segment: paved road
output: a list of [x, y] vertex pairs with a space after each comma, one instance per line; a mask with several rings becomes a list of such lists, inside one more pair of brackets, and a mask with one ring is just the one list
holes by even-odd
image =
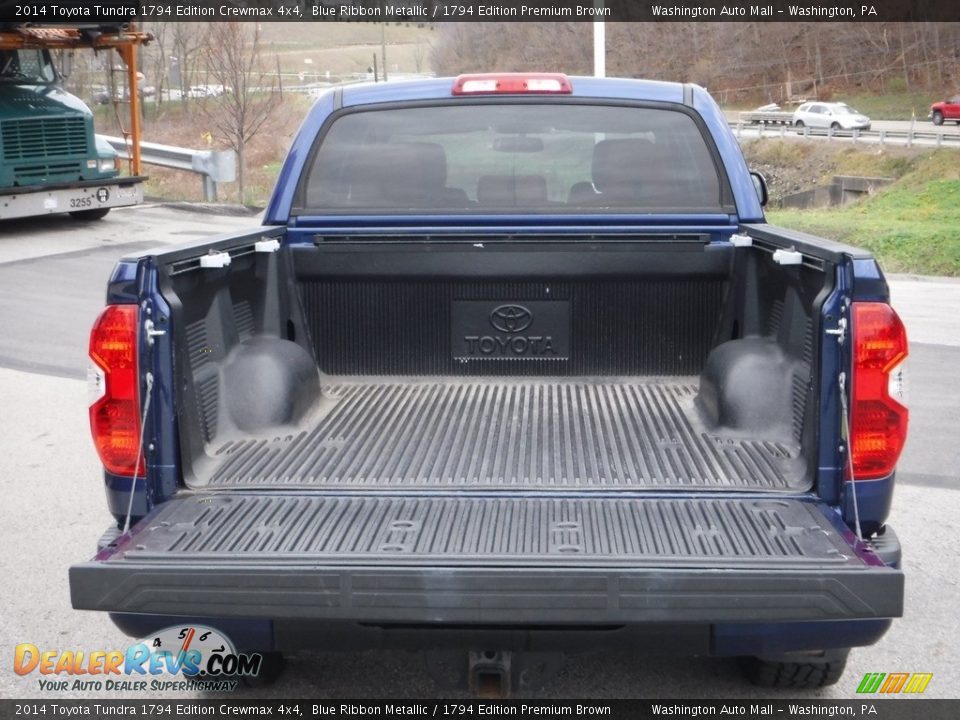
[[[942, 147], [960, 148], [960, 125], [952, 121], [937, 127], [924, 118], [919, 118], [915, 121], [874, 120], [871, 124], [871, 131], [857, 139], [858, 143], [875, 144], [881, 142], [877, 134], [881, 131], [894, 134], [884, 139], [886, 143], [903, 146], [907, 143], [902, 134], [912, 131], [922, 135], [914, 139], [913, 146], [922, 147], [937, 147], [937, 138], [921, 136], [927, 133], [943, 133]], [[729, 111], [725, 113], [734, 131], [740, 138], [749, 139], [762, 137], [771, 138], [797, 139], [805, 137], [793, 128], [785, 125], [772, 125], [762, 126], [745, 123], [738, 132], [736, 125], [739, 121], [738, 112]], [[850, 143], [854, 140], [849, 137], [838, 137], [830, 139], [824, 130], [810, 131], [809, 139], [821, 141], [827, 140]]]
[[[99, 466], [88, 439], [86, 386], [82, 379], [87, 330], [102, 301], [104, 283], [117, 256], [146, 244], [169, 243], [249, 226], [250, 218], [219, 218], [153, 206], [112, 213], [104, 222], [83, 228], [65, 219], [0, 225], [0, 479], [3, 495], [3, 521], [0, 525], [3, 571], [0, 587], [0, 654], [0, 697], [42, 697], [35, 678], [14, 676], [9, 662], [14, 644], [28, 641], [47, 648], [109, 649], [126, 647], [126, 639], [102, 615], [71, 610], [65, 574], [69, 564], [89, 557], [107, 522]], [[911, 332], [911, 438], [903, 460], [892, 519], [904, 544], [908, 577], [906, 614], [879, 645], [854, 652], [844, 681], [811, 697], [851, 698], [858, 680], [867, 671], [924, 671], [936, 674], [926, 695], [951, 698], [960, 686], [960, 658], [955, 641], [960, 631], [956, 611], [960, 601], [960, 552], [953, 538], [960, 528], [960, 441], [960, 377], [960, 282], [893, 278], [892, 292]], [[591, 653], [571, 658], [533, 697], [761, 697], [765, 694], [742, 683], [734, 663], [724, 660], [677, 658], [620, 653]], [[418, 653], [367, 652], [342, 654], [313, 652], [295, 657], [280, 683], [253, 696], [290, 697], [450, 697], [457, 694], [437, 687]]]

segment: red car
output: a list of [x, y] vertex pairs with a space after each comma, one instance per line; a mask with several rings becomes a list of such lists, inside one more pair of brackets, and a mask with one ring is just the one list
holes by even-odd
[[951, 120], [956, 121], [960, 126], [960, 95], [956, 95], [948, 99], [931, 105], [931, 119], [934, 125], [942, 125], [945, 120]]

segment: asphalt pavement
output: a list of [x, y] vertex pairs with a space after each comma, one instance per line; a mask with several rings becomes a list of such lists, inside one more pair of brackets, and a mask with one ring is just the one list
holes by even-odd
[[[115, 260], [126, 252], [238, 230], [257, 223], [255, 218], [210, 215], [152, 206], [114, 211], [103, 221], [82, 226], [70, 219], [51, 218], [0, 224], [0, 477], [3, 517], [0, 527], [0, 650], [8, 660], [0, 664], [0, 698], [85, 697], [84, 692], [44, 693], [35, 676], [16, 676], [10, 662], [15, 644], [29, 642], [44, 648], [100, 650], [124, 649], [129, 641], [101, 614], [72, 610], [69, 599], [66, 568], [93, 555], [96, 541], [108, 524], [99, 464], [89, 439], [85, 358], [88, 329], [103, 302], [105, 284]], [[960, 523], [960, 372], [960, 281], [896, 276], [890, 279], [894, 303], [904, 318], [911, 338], [910, 375], [911, 435], [901, 463], [891, 520], [903, 544], [907, 582], [906, 613], [878, 645], [853, 651], [842, 682], [821, 691], [789, 694], [803, 697], [851, 698], [865, 672], [933, 672], [927, 697], [957, 697], [960, 686], [960, 655], [955, 644], [960, 631], [960, 550], [952, 538]], [[578, 697], [776, 698], [782, 695], [746, 686], [733, 661], [702, 658], [677, 658], [659, 654], [665, 648], [642, 648], [643, 652], [592, 652], [567, 658], [560, 671], [527, 696], [543, 698]], [[246, 697], [453, 697], [464, 694], [436, 685], [421, 653], [370, 651], [353, 653], [310, 652], [293, 657], [279, 683], [269, 688], [239, 691]]]

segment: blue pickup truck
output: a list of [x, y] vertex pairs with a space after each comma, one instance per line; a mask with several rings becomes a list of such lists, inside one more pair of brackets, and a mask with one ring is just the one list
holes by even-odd
[[262, 225], [248, 232], [125, 258], [116, 266], [89, 342], [97, 397], [89, 413], [113, 521], [94, 558], [70, 568], [73, 607], [106, 612], [129, 634], [142, 636], [179, 622], [201, 622], [230, 634], [238, 648], [266, 653], [395, 645], [468, 650], [478, 683], [510, 673], [509, 652], [611, 646], [741, 658], [749, 680], [770, 687], [817, 687], [838, 681], [850, 648], [876, 643], [903, 609], [900, 543], [886, 521], [907, 425], [901, 370], [908, 346], [881, 270], [867, 251], [765, 224], [763, 178], [750, 172], [717, 104], [695, 85], [533, 73], [488, 75], [336, 88], [319, 97], [292, 145]]

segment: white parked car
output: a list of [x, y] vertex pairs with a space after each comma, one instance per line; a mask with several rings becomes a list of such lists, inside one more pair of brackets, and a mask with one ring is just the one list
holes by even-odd
[[870, 129], [871, 123], [870, 118], [858, 112], [844, 103], [811, 102], [802, 104], [793, 114], [793, 125], [798, 128], [808, 127], [813, 128], [832, 128], [836, 130], [851, 130], [855, 129], [866, 130]]
[[187, 97], [192, 98], [199, 98], [218, 97], [224, 93], [224, 87], [221, 85], [199, 85], [189, 87], [186, 92]]

